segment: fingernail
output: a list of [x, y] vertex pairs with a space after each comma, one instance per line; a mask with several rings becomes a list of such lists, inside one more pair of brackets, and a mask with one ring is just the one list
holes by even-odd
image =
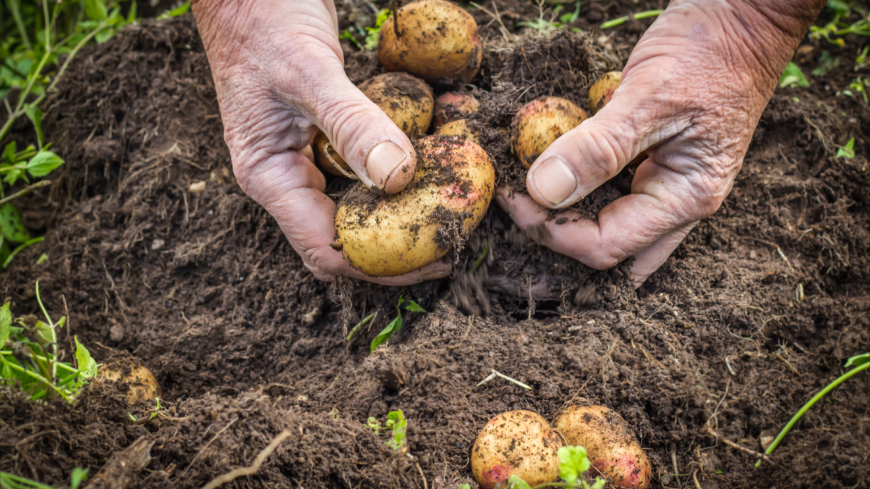
[[444, 278], [448, 276], [450, 272], [448, 271], [439, 271], [437, 272], [430, 272], [422, 276], [421, 281], [435, 280]]
[[366, 170], [369, 177], [376, 186], [383, 189], [389, 177], [408, 157], [401, 148], [392, 142], [386, 141], [375, 146], [370, 152], [366, 161]]
[[540, 164], [532, 173], [532, 183], [543, 198], [554, 205], [559, 205], [575, 192], [577, 185], [577, 177], [567, 163], [560, 158], [556, 157], [551, 157]]

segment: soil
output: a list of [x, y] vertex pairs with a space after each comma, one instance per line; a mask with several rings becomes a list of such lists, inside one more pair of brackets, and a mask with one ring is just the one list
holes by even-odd
[[[759, 438], [782, 427], [806, 400], [839, 375], [846, 358], [870, 350], [870, 201], [866, 146], [870, 138], [870, 106], [841, 92], [868, 68], [853, 72], [854, 55], [867, 39], [848, 36], [844, 47], [806, 41], [795, 60], [808, 74], [826, 51], [842, 63], [804, 88], [778, 89], [765, 112], [732, 193], [714, 216], [702, 222], [639, 291], [632, 290], [627, 264], [597, 272], [536, 245], [536, 235], [519, 233], [495, 205], [455, 259], [455, 277], [405, 288], [390, 288], [349, 281], [319, 282], [306, 270], [270, 216], [243, 193], [234, 181], [208, 64], [190, 14], [180, 18], [131, 26], [106, 43], [83, 51], [45, 105], [44, 130], [66, 162], [52, 186], [20, 201], [27, 225], [46, 241], [21, 253], [4, 273], [1, 295], [12, 300], [15, 314], [38, 313], [34, 281], [50, 313], [69, 316], [63, 346], [76, 334], [101, 363], [118, 355], [134, 355], [157, 376], [166, 413], [143, 425], [129, 421], [153, 408], [153, 401], [127, 407], [124, 384], [94, 383], [75, 406], [31, 403], [7, 388], [0, 393], [0, 470], [63, 486], [77, 465], [132, 487], [198, 487], [235, 468], [247, 466], [284, 429], [290, 433], [254, 475], [235, 480], [235, 487], [377, 487], [453, 489], [472, 480], [468, 457], [477, 434], [492, 416], [515, 408], [537, 412], [551, 421], [564, 405], [605, 405], [621, 414], [652, 461], [654, 486], [720, 488], [825, 488], [870, 487], [870, 375], [856, 375], [809, 410], [771, 457], [775, 463], [754, 467], [755, 457], [724, 444], [724, 439], [759, 452]], [[575, 25], [586, 34], [524, 34], [513, 47], [504, 38], [520, 31], [518, 22], [538, 17], [534, 5], [506, 0], [472, 10], [486, 42], [482, 73], [470, 89], [481, 101], [480, 117], [474, 120], [500, 180], [522, 190], [521, 165], [511, 160], [504, 133], [519, 105], [544, 95], [563, 96], [587, 109], [586, 88], [601, 72], [620, 68], [649, 21], [634, 21], [603, 33], [594, 26], [619, 15], [663, 6], [659, 1], [584, 3]], [[365, 422], [401, 408], [408, 420], [407, 449], [393, 454]], [[395, 316], [399, 296], [416, 300], [428, 313], [404, 311], [403, 330], [372, 354], [369, 343]], [[380, 72], [375, 56], [345, 44], [346, 70], [356, 83]], [[627, 190], [630, 172], [598, 190], [583, 206], [590, 215]], [[341, 25], [372, 25], [368, 7], [339, 2]], [[531, 386], [529, 391], [500, 378], [478, 385], [493, 369]], [[850, 137], [856, 138], [854, 159], [834, 157]], [[338, 197], [349, 186], [344, 179], [333, 179], [327, 192]], [[354, 324], [376, 310], [378, 316], [346, 339]], [[187, 192], [192, 182], [207, 182], [203, 194]], [[12, 134], [30, 137], [24, 122]]]

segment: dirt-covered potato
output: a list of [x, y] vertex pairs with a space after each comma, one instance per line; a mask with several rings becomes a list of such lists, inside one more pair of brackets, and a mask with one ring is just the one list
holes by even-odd
[[[470, 82], [479, 71], [483, 52], [476, 22], [470, 14], [455, 4], [440, 0], [421, 0], [398, 9], [397, 20], [390, 19], [381, 26], [378, 42], [378, 55], [381, 63], [388, 71], [405, 71], [432, 83]], [[397, 36], [396, 23], [399, 31]]]
[[605, 74], [589, 88], [589, 99], [590, 109], [593, 115], [603, 108], [611, 99], [615, 90], [620, 86], [622, 73], [619, 71], [613, 71]]
[[425, 134], [428, 130], [432, 119], [434, 104], [434, 98], [431, 88], [422, 80], [406, 73], [385, 73], [371, 78], [359, 85], [360, 90], [372, 101], [381, 108], [400, 129], [411, 139], [415, 139]]
[[500, 414], [489, 421], [477, 437], [471, 452], [471, 464], [473, 476], [482, 489], [492, 489], [507, 480], [512, 475], [516, 475], [532, 486], [557, 480], [559, 461], [556, 451], [563, 446], [561, 440], [544, 418], [533, 412], [518, 410]]
[[541, 153], [560, 136], [574, 128], [588, 118], [584, 110], [568, 100], [558, 97], [544, 97], [533, 101], [527, 104], [518, 111], [511, 126], [511, 141], [513, 149], [526, 168], [530, 167]]
[[476, 144], [480, 144], [479, 138], [475, 132], [470, 129], [465, 119], [459, 119], [448, 123], [439, 128], [435, 133], [437, 135], [445, 135], [460, 136], [465, 138], [470, 141], [474, 142]]
[[337, 237], [334, 247], [341, 249], [344, 257], [353, 267], [370, 276], [391, 276], [403, 274], [421, 267], [443, 256], [452, 248], [463, 241], [479, 223], [490, 203], [495, 185], [494, 169], [485, 151], [474, 143], [457, 137], [433, 135], [416, 141], [417, 165], [413, 179], [402, 192], [392, 195], [377, 195], [361, 184], [350, 189], [340, 201], [335, 217]]
[[130, 358], [126, 358], [98, 367], [96, 382], [111, 381], [122, 381], [128, 385], [128, 390], [126, 395], [127, 403], [133, 405], [144, 401], [153, 400], [160, 395], [160, 389], [156, 379], [152, 373], [137, 360]]
[[591, 406], [583, 407], [571, 406], [562, 411], [554, 421], [554, 428], [562, 434], [569, 445], [585, 447], [590, 463], [616, 487], [635, 489], [644, 489], [650, 486], [652, 475], [650, 462], [640, 446], [632, 437], [627, 422], [617, 413], [603, 406]]
[[432, 127], [437, 130], [444, 125], [450, 122], [464, 118], [478, 111], [480, 105], [479, 101], [470, 94], [454, 92], [448, 92], [441, 95], [435, 99], [434, 112], [432, 123]]

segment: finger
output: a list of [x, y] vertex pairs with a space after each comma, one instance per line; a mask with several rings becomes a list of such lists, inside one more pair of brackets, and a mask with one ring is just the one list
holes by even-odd
[[279, 95], [292, 107], [301, 107], [305, 116], [323, 131], [333, 146], [364, 184], [392, 193], [402, 190], [413, 177], [416, 166], [416, 156], [411, 142], [401, 129], [376, 105], [351, 83], [332, 50], [319, 46], [321, 58], [306, 57], [309, 67], [294, 66], [282, 72], [283, 79], [277, 83]]
[[[566, 207], [578, 201], [618, 173], [638, 155], [649, 148], [681, 132], [691, 125], [691, 115], [673, 110], [674, 104], [669, 95], [656, 96], [656, 90], [638, 77], [625, 79], [622, 85], [615, 91], [611, 102], [595, 115], [556, 140], [542, 153], [530, 169], [527, 178], [527, 186], [532, 197], [543, 206], [554, 209]], [[656, 77], [656, 82], [666, 86], [668, 81]]]
[[251, 173], [244, 179], [247, 193], [267, 210], [276, 220], [293, 247], [302, 258], [306, 266], [318, 279], [329, 280], [338, 275], [388, 285], [410, 285], [423, 281], [446, 277], [452, 269], [450, 262], [436, 262], [402, 276], [376, 278], [368, 276], [352, 268], [339, 252], [330, 247], [335, 237], [334, 221], [335, 203], [323, 193], [325, 182], [323, 175], [303, 152], [286, 152], [269, 157], [251, 169]]
[[658, 269], [667, 259], [679, 245], [688, 234], [697, 224], [697, 222], [693, 222], [664, 235], [647, 248], [638, 252], [635, 256], [635, 260], [632, 265], [631, 272], [635, 288], [640, 287], [650, 275]]

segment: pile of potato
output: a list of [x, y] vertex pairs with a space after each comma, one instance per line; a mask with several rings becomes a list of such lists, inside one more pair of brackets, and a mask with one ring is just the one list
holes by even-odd
[[616, 487], [631, 489], [645, 489], [649, 487], [652, 475], [649, 461], [640, 446], [632, 437], [625, 420], [615, 412], [603, 406], [573, 407], [565, 408], [556, 418], [552, 428], [546, 420], [536, 413], [521, 410], [502, 413], [489, 421], [478, 436], [472, 449], [471, 462], [473, 476], [482, 489], [494, 489], [515, 474], [531, 486], [553, 482], [559, 478], [559, 460], [556, 452], [566, 443], [570, 446], [583, 446], [593, 467], [591, 475], [603, 477]]

